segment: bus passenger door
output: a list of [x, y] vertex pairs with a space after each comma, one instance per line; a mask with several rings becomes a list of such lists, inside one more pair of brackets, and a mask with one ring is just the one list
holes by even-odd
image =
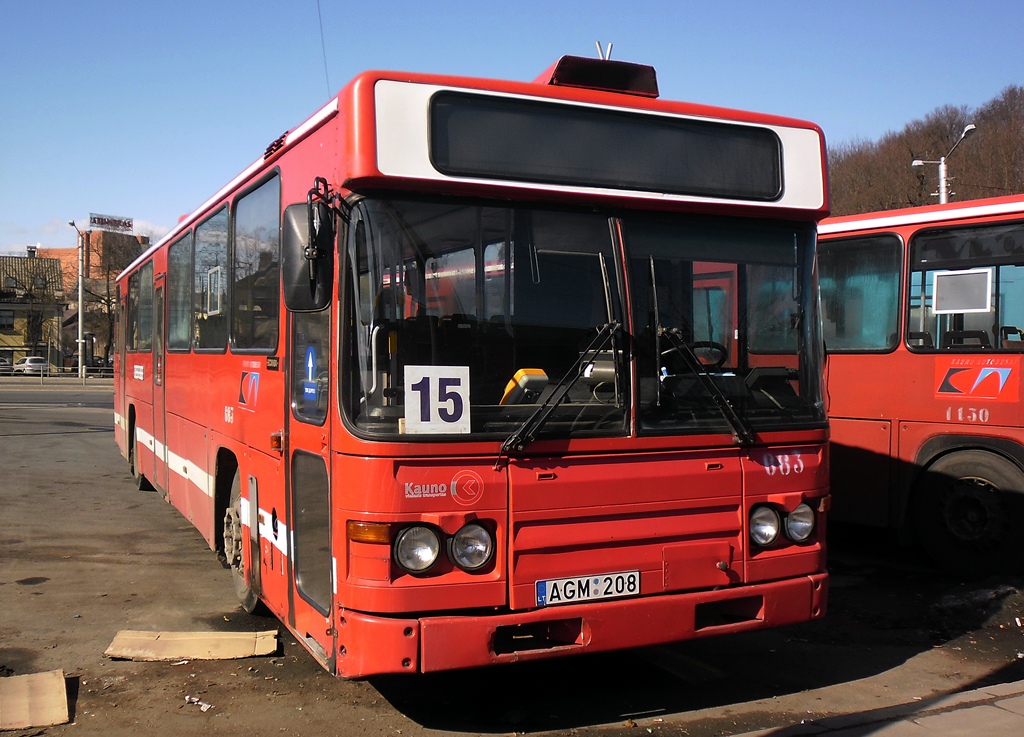
[[287, 410], [287, 492], [288, 519], [291, 529], [289, 541], [289, 624], [311, 652], [333, 673], [335, 657], [335, 632], [333, 615], [334, 565], [331, 549], [330, 452], [330, 391], [329, 380], [331, 360], [330, 327], [330, 309], [312, 313], [289, 313], [289, 364], [290, 406]]
[[155, 278], [159, 283], [155, 287], [154, 299], [153, 364], [153, 394], [154, 478], [150, 481], [166, 500], [168, 494], [165, 401], [166, 396], [165, 381], [165, 318], [164, 313], [165, 301], [163, 279], [165, 275], [161, 274]]

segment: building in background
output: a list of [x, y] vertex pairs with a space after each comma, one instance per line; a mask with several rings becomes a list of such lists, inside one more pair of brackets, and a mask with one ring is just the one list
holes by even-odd
[[[114, 317], [116, 302], [116, 276], [149, 246], [149, 237], [118, 231], [93, 229], [81, 232], [84, 242], [83, 265], [84, 289], [84, 324], [86, 359], [90, 364], [97, 359], [106, 360], [113, 351]], [[58, 260], [63, 265], [64, 291], [69, 297], [69, 305], [63, 321], [66, 366], [76, 365], [78, 317], [77, 303], [78, 289], [78, 246], [66, 248], [39, 248], [39, 255]]]
[[0, 356], [13, 363], [26, 356], [42, 356], [55, 366], [61, 366], [66, 347], [62, 334], [62, 318], [67, 307], [65, 285], [61, 259], [38, 256], [36, 247], [28, 247], [26, 256], [0, 256]]

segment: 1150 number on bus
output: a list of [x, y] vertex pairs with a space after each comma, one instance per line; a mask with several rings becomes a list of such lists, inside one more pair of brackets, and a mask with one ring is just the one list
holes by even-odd
[[946, 412], [946, 420], [951, 422], [955, 421], [971, 423], [988, 423], [990, 419], [990, 411], [986, 408], [961, 407], [955, 408], [951, 407], [947, 407]]

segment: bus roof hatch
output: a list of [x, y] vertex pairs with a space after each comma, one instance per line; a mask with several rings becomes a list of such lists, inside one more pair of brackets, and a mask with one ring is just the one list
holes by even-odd
[[566, 55], [562, 57], [535, 80], [536, 83], [572, 87], [576, 87], [623, 93], [656, 99], [659, 95], [655, 69], [650, 65]]

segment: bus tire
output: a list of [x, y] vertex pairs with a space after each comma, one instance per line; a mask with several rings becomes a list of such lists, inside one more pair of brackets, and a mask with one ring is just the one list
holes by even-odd
[[245, 542], [241, 513], [241, 474], [236, 470], [232, 480], [230, 500], [225, 512], [223, 522], [223, 548], [224, 562], [231, 571], [235, 593], [241, 607], [246, 613], [253, 613], [256, 609], [259, 601], [258, 596], [249, 585], [248, 574], [245, 567], [243, 549]]
[[137, 489], [143, 491], [151, 491], [155, 490], [146, 477], [139, 469], [137, 461], [137, 443], [133, 426], [128, 441], [128, 458], [129, 472]]
[[1024, 549], [1019, 540], [1019, 531], [1024, 523], [1024, 472], [1009, 460], [990, 452], [972, 450], [955, 452], [940, 458], [928, 467], [918, 483], [911, 510], [911, 518], [917, 537], [926, 553], [945, 570], [955, 575], [977, 577], [1005, 571], [1020, 572], [1024, 566]]

